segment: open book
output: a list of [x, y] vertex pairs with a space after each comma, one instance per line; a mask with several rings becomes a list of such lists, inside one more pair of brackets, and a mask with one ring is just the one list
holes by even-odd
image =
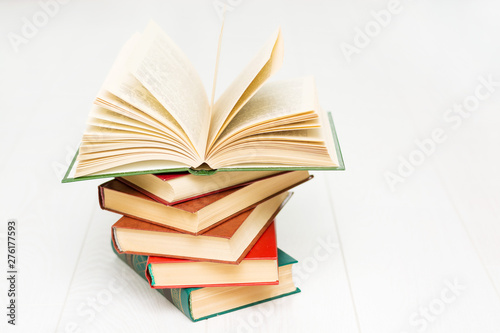
[[[212, 170], [300, 169], [343, 169], [342, 159], [331, 120], [319, 105], [314, 80], [310, 77], [294, 79], [264, 84], [267, 79], [281, 67], [283, 59], [283, 42], [280, 29], [276, 32], [214, 103], [215, 79], [210, 102], [202, 83], [192, 64], [175, 44], [155, 23], [150, 23], [143, 33], [134, 35], [123, 47], [95, 100], [79, 150], [63, 181], [116, 176], [127, 174], [170, 172], [187, 170], [207, 174]], [[219, 55], [221, 42], [219, 38]]]

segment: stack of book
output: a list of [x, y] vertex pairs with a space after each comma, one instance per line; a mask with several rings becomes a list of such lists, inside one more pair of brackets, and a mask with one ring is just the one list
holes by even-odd
[[283, 251], [277, 248], [275, 218], [292, 194], [288, 190], [312, 178], [307, 171], [245, 171], [241, 172], [216, 173], [210, 176], [198, 176], [187, 173], [165, 174], [147, 174], [118, 177], [99, 186], [99, 201], [102, 209], [124, 214], [112, 227], [112, 242], [115, 253], [187, 316], [194, 321], [203, 319], [254, 304], [299, 292], [292, 279], [291, 267], [296, 261]]
[[99, 186], [99, 201], [102, 208], [124, 215], [111, 227], [114, 252], [192, 320], [199, 320], [253, 304], [299, 292], [292, 280], [291, 267], [297, 261], [276, 247], [275, 217], [291, 196], [289, 190], [311, 178], [307, 170], [343, 170], [344, 166], [331, 116], [320, 107], [314, 80], [310, 77], [291, 79], [264, 84], [267, 79], [281, 67], [283, 60], [283, 38], [279, 28], [245, 68], [215, 101], [216, 82], [221, 44], [220, 37], [211, 98], [207, 97], [204, 86], [194, 67], [174, 42], [153, 22], [144, 31], [136, 34], [124, 45], [94, 102], [79, 149], [63, 180], [67, 182], [100, 178], [115, 178]]

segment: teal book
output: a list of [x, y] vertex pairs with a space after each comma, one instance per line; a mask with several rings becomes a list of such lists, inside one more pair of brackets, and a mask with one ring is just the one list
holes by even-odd
[[310, 76], [270, 82], [266, 82], [283, 64], [283, 34], [279, 28], [275, 32], [234, 80], [215, 101], [216, 75], [213, 81], [211, 100], [194, 67], [184, 54], [157, 24], [151, 22], [142, 33], [134, 34], [121, 49], [94, 101], [78, 151], [62, 182], [155, 173], [189, 172], [201, 175], [212, 174], [219, 171], [290, 170], [344, 170], [344, 165], [331, 115], [321, 108], [314, 79]]
[[[301, 291], [294, 285], [292, 277], [292, 267], [297, 261], [282, 250], [278, 249], [279, 285], [274, 285], [223, 287], [187, 288], [157, 289], [155, 290], [161, 294], [191, 320], [195, 322], [241, 309], [258, 304], [294, 294]], [[149, 257], [140, 255], [120, 254], [112, 247], [116, 255], [142, 277], [147, 281], [146, 276], [147, 261]]]

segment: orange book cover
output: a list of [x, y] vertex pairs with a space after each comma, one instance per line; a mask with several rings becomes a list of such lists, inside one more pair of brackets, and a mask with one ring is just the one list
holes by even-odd
[[[195, 235], [178, 231], [173, 229], [161, 226], [124, 216], [117, 221], [111, 228], [113, 245], [118, 253], [125, 253], [139, 255], [157, 256], [184, 259], [199, 260], [235, 264], [239, 263], [248, 253], [270, 224], [272, 223], [279, 212], [286, 204], [292, 195], [292, 193], [285, 193], [273, 200], [278, 200], [279, 205], [275, 206], [274, 211], [266, 217], [267, 220], [258, 222], [261, 226], [255, 234], [248, 242], [236, 247], [242, 249], [240, 254], [236, 257], [231, 255], [232, 251], [229, 247], [226, 254], [223, 256], [227, 259], [209, 257], [203, 250], [203, 246], [209, 246], [222, 240], [228, 244], [236, 233], [246, 221], [249, 227], [254, 223], [249, 217], [257, 207], [250, 209], [231, 218], [225, 222], [199, 235]], [[157, 253], [153, 253], [154, 249], [143, 248], [140, 250], [131, 247], [123, 249], [117, 236], [123, 228], [128, 232], [138, 231], [138, 233], [146, 233], [155, 237], [162, 237], [162, 242], [168, 243], [172, 239], [178, 243], [180, 235], [191, 248], [196, 247], [200, 248], [200, 256], [187, 255], [177, 250], [177, 247], [168, 252]]]

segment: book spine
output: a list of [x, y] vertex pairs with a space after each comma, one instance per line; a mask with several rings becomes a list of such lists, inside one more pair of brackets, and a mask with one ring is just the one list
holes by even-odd
[[98, 186], [98, 196], [100, 208], [103, 210], [105, 209], [104, 206], [104, 190], [101, 183], [101, 185]]
[[173, 288], [171, 289], [155, 289], [160, 291], [160, 293], [168, 293], [170, 297], [167, 297], [171, 303], [175, 305], [178, 309], [192, 321], [194, 321], [190, 309], [190, 293], [193, 288]]
[[[191, 291], [199, 288], [173, 288], [169, 289], [155, 289], [175, 306], [185, 315], [192, 321], [194, 321], [190, 309], [190, 295]], [[113, 251], [118, 257], [130, 267], [139, 275], [145, 280], [147, 281], [146, 273], [148, 258], [148, 256], [127, 254], [122, 254], [118, 253], [112, 244]]]

